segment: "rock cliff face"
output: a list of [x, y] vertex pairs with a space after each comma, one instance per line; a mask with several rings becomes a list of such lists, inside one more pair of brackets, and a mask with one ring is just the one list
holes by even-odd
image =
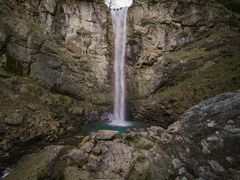
[[239, 89], [239, 55], [239, 31], [239, 21], [235, 20], [232, 13], [222, 6], [212, 1], [187, 1], [183, 0], [177, 1], [154, 1], [148, 2], [139, 0], [134, 2], [134, 6], [130, 9], [129, 27], [129, 52], [128, 56], [129, 68], [129, 93], [135, 103], [135, 118], [139, 120], [144, 120], [151, 121], [166, 127], [188, 108], [204, 99], [225, 91], [233, 91]]
[[[239, 53], [239, 24], [232, 12], [213, 1], [202, 0], [197, 2], [192, 0], [150, 1], [135, 0], [129, 11], [129, 23], [127, 63], [128, 83], [128, 96], [129, 102], [134, 104], [134, 116], [136, 120], [146, 121], [167, 127], [188, 108], [204, 99], [224, 91], [234, 91], [239, 89]], [[1, 52], [1, 65], [7, 72], [34, 79], [52, 91], [70, 96], [79, 100], [106, 107], [112, 104], [112, 77], [113, 37], [111, 21], [109, 11], [103, 1], [79, 1], [41, 0], [35, 1], [28, 0], [22, 1], [0, 2], [1, 14]]]
[[100, 3], [96, 4], [88, 2], [82, 1], [73, 4], [61, 1], [53, 0], [47, 0], [45, 1], [24, 1], [22, 2], [14, 1], [10, 3], [2, 2], [2, 16], [8, 14], [8, 16], [2, 17], [2, 21], [6, 24], [5, 32], [3, 38], [7, 41], [5, 45], [2, 65], [9, 71], [24, 76], [29, 76], [38, 80], [51, 90], [72, 96], [78, 99], [92, 102], [96, 104], [104, 104], [111, 102], [111, 96], [105, 95], [111, 93], [107, 79], [108, 69], [108, 47], [106, 41], [106, 24], [107, 22], [106, 7]]
[[[8, 2], [0, 0], [0, 7], [0, 104], [0, 145], [0, 151], [10, 151], [17, 150], [19, 144], [31, 142], [46, 137], [54, 140], [58, 135], [63, 133], [70, 126], [76, 127], [89, 120], [97, 119], [101, 119], [101, 115], [107, 110], [105, 106], [110, 104], [112, 100], [108, 75], [109, 66], [108, 47], [106, 41], [106, 23], [108, 22], [106, 12], [106, 6], [102, 3], [94, 3], [87, 1], [70, 2], [52, 0], [36, 1], [10, 1]], [[12, 115], [17, 114], [14, 118]]]
[[[101, 131], [91, 134], [83, 139], [79, 146], [74, 148], [69, 147], [67, 151], [63, 146], [51, 146], [45, 148], [37, 154], [29, 155], [22, 159], [10, 175], [5, 178], [11, 180], [24, 179], [35, 179], [39, 178], [44, 179], [88, 180], [89, 179], [131, 179], [135, 180], [146, 179], [157, 179], [161, 180], [168, 179], [228, 179], [238, 180], [240, 177], [239, 160], [239, 147], [238, 149], [240, 130], [240, 118], [240, 93], [226, 93], [214, 97], [191, 108], [183, 115], [179, 121], [172, 125], [166, 130], [160, 127], [153, 127], [138, 131], [131, 131], [125, 134], [121, 135], [113, 131]], [[49, 158], [42, 158], [39, 163], [33, 163], [45, 155], [47, 150]], [[65, 149], [65, 153], [59, 154], [59, 153]]]

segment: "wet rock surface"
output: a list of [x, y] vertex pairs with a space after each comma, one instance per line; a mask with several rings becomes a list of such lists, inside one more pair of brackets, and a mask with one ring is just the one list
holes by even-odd
[[[55, 173], [58, 172], [66, 179], [70, 180], [81, 179], [85, 180], [90, 179], [232, 179], [236, 180], [239, 179], [239, 148], [235, 145], [239, 144], [240, 114], [239, 110], [240, 106], [240, 93], [225, 93], [214, 97], [195, 106], [186, 111], [179, 121], [170, 126], [167, 130], [156, 126], [151, 127], [144, 130], [132, 131], [117, 137], [105, 138], [97, 139], [98, 136], [102, 136], [103, 132], [92, 133], [83, 139], [79, 146], [72, 148], [60, 157], [63, 157], [54, 165], [59, 169], [53, 168]], [[31, 155], [28, 161], [36, 159], [39, 155]], [[18, 172], [22, 164], [20, 160], [19, 164], [14, 171]], [[113, 134], [113, 131], [104, 131], [104, 134]], [[54, 179], [57, 175], [52, 173]], [[26, 178], [28, 175], [28, 171], [26, 171]], [[13, 177], [10, 173], [9, 177]]]

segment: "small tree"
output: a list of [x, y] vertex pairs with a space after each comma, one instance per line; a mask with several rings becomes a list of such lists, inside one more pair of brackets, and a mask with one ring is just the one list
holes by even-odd
[[112, 7], [115, 0], [108, 0], [109, 8], [111, 8]]

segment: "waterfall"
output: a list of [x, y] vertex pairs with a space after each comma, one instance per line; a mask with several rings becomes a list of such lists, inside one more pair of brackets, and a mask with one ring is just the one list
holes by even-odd
[[126, 93], [125, 72], [124, 65], [125, 67], [125, 57], [127, 38], [127, 19], [128, 7], [121, 7], [123, 8], [113, 9], [111, 11], [113, 24], [113, 28], [115, 37], [114, 52], [114, 83], [115, 87], [114, 92], [114, 111], [113, 120], [112, 124], [120, 126], [126, 126], [127, 124], [125, 120], [125, 107], [126, 107], [125, 103]]

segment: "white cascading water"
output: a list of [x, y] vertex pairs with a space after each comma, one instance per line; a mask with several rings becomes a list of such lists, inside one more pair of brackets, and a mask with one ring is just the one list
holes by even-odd
[[114, 71], [115, 79], [114, 106], [114, 111], [112, 124], [120, 126], [127, 126], [127, 122], [125, 120], [125, 105], [126, 107], [125, 100], [126, 94], [125, 73], [125, 68], [124, 70], [125, 62], [126, 45], [127, 41], [127, 21], [128, 7], [121, 7], [123, 8], [113, 9], [111, 11], [113, 24], [113, 28], [115, 37], [114, 56]]

